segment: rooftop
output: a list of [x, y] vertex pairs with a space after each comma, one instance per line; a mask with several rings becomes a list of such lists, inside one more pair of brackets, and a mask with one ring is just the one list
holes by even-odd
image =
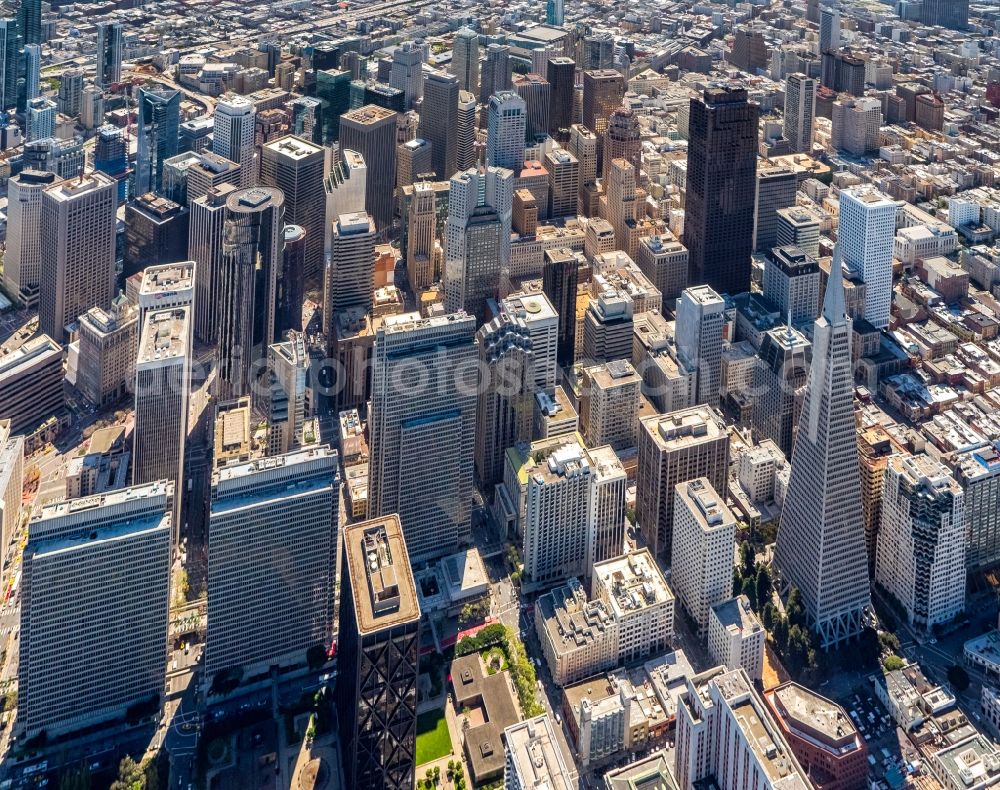
[[188, 353], [191, 343], [191, 307], [185, 306], [150, 312], [146, 315], [137, 358], [137, 364], [169, 360], [184, 356]]
[[712, 606], [712, 612], [724, 628], [731, 633], [737, 633], [745, 635], [754, 632], [759, 632], [763, 630], [762, 625], [750, 606], [748, 598], [742, 594], [736, 597]]
[[617, 618], [630, 616], [653, 606], [673, 603], [674, 596], [648, 549], [644, 548], [625, 555], [598, 563], [593, 566], [595, 591], [600, 590], [599, 597], [610, 602], [611, 609]]
[[794, 682], [787, 682], [765, 693], [773, 711], [790, 731], [814, 745], [833, 753], [837, 757], [862, 749], [862, 744], [852, 720], [841, 706]]
[[703, 405], [671, 412], [665, 415], [654, 415], [641, 420], [643, 428], [650, 434], [661, 449], [667, 451], [676, 450], [721, 438], [726, 435], [725, 425], [718, 413], [709, 406]]
[[351, 584], [358, 629], [361, 634], [380, 631], [393, 626], [419, 620], [420, 609], [399, 516], [393, 515], [349, 525], [344, 530], [344, 544], [348, 567], [347, 574]]
[[194, 285], [195, 269], [195, 261], [182, 262], [165, 264], [146, 267], [144, 271], [139, 291], [140, 295], [164, 295], [178, 291], [192, 289]]
[[547, 714], [512, 725], [504, 731], [504, 736], [511, 761], [521, 778], [521, 786], [538, 790], [569, 790], [573, 786], [570, 781], [570, 775], [555, 737], [552, 725]]

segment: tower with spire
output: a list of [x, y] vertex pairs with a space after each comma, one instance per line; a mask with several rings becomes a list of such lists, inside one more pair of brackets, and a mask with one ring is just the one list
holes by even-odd
[[870, 605], [870, 584], [863, 528], [857, 442], [853, 411], [853, 384], [851, 350], [851, 322], [846, 313], [839, 244], [835, 249], [821, 316], [815, 320], [812, 363], [792, 457], [790, 482], [780, 522], [774, 558], [774, 564], [784, 586], [794, 585], [799, 588], [809, 621], [824, 650], [834, 647], [861, 634], [864, 610]]

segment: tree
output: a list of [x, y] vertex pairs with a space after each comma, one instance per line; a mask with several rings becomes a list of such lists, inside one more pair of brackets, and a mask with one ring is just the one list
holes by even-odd
[[66, 770], [60, 777], [59, 786], [59, 790], [90, 790], [91, 786], [91, 777], [89, 769], [86, 764], [81, 764]]
[[741, 593], [748, 598], [751, 608], [755, 610], [757, 609], [757, 600], [755, 580], [753, 576], [743, 578]]
[[771, 601], [767, 601], [761, 608], [761, 621], [765, 630], [769, 632], [773, 630], [775, 618], [776, 609]]
[[801, 594], [796, 586], [792, 586], [789, 592], [785, 610], [789, 626], [798, 625], [801, 627], [806, 627], [805, 610], [801, 600]]
[[157, 773], [155, 761], [151, 760], [138, 765], [129, 755], [120, 762], [118, 778], [110, 785], [110, 790], [159, 790], [159, 778]]
[[755, 553], [750, 542], [745, 540], [740, 544], [740, 572], [743, 579], [749, 578], [753, 578], [756, 570], [756, 564]]
[[903, 661], [898, 655], [889, 655], [884, 659], [883, 664], [886, 671], [894, 671], [902, 669], [905, 666]]
[[323, 667], [327, 660], [327, 651], [323, 644], [314, 644], [307, 649], [306, 656], [307, 663], [311, 671], [315, 671]]
[[738, 567], [734, 567], [733, 572], [733, 584], [732, 593], [734, 597], [738, 595], [742, 592], [742, 578]]
[[441, 771], [440, 766], [435, 766], [433, 770], [433, 781], [435, 785], [440, 784], [440, 779]]
[[900, 648], [900, 641], [896, 635], [887, 631], [878, 634], [878, 639], [880, 647], [883, 652], [898, 652]]
[[757, 606], [762, 609], [770, 600], [772, 589], [772, 584], [769, 569], [762, 564], [758, 567], [755, 579], [755, 591]]
[[800, 670], [810, 665], [810, 657], [811, 645], [808, 631], [797, 624], [790, 627], [788, 635], [788, 641], [785, 656], [792, 667]]
[[788, 643], [789, 633], [789, 627], [787, 618], [779, 613], [776, 613], [773, 625], [772, 637], [777, 648], [780, 653], [784, 653]]
[[947, 671], [948, 680], [954, 691], [960, 693], [968, 689], [970, 683], [970, 679], [966, 670], [962, 667], [956, 664], [949, 667]]

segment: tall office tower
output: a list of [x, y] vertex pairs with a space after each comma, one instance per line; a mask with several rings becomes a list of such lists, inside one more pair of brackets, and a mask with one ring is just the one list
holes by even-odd
[[305, 267], [307, 232], [301, 225], [287, 224], [283, 230], [282, 266], [277, 279], [275, 333], [277, 337], [284, 337], [285, 333], [290, 330], [298, 332], [302, 330], [302, 315], [304, 299]]
[[80, 122], [84, 129], [91, 130], [98, 129], [104, 122], [105, 107], [103, 90], [91, 84], [86, 84], [83, 89], [81, 96]]
[[70, 181], [51, 183], [43, 187], [39, 238], [41, 245], [39, 308], [39, 323], [41, 330], [60, 343], [65, 337], [64, 327], [92, 306], [107, 308], [114, 293], [115, 267], [115, 244], [116, 182], [101, 172], [93, 172]]
[[461, 371], [476, 367], [475, 318], [461, 313], [427, 318], [412, 313], [386, 317], [376, 334], [373, 355], [369, 497], [369, 512], [380, 516], [398, 512], [405, 527], [411, 559], [416, 562], [443, 556], [469, 538], [474, 465], [476, 398], [474, 387], [464, 386]]
[[18, 34], [16, 18], [3, 16], [0, 20], [0, 110], [8, 110], [16, 107], [17, 103], [19, 64], [20, 51], [18, 45]]
[[20, 38], [23, 45], [39, 45], [43, 44], [42, 21], [42, 7], [41, 0], [22, 0], [18, 5], [17, 18]]
[[533, 402], [534, 355], [531, 334], [523, 318], [503, 313], [482, 326], [477, 333], [480, 369], [484, 378], [479, 388], [477, 416], [475, 459], [476, 479], [481, 486], [491, 487], [503, 479], [505, 451], [519, 442], [531, 441]]
[[25, 90], [25, 107], [31, 100], [41, 96], [41, 84], [40, 80], [41, 62], [41, 48], [39, 44], [28, 44], [23, 47]]
[[204, 661], [206, 675], [213, 683], [250, 676], [274, 666], [288, 668], [305, 666], [307, 652], [317, 646], [328, 652], [333, 635], [335, 578], [340, 484], [337, 453], [326, 446], [315, 446], [272, 457], [231, 464], [213, 471], [208, 534], [208, 621]]
[[863, 97], [865, 90], [865, 60], [852, 54], [840, 51], [832, 51], [822, 54], [822, 64], [821, 81], [822, 85], [838, 93], [845, 92], [855, 97]]
[[340, 215], [333, 229], [330, 263], [324, 298], [324, 309], [338, 314], [350, 307], [360, 307], [366, 312], [371, 309], [373, 299], [376, 231], [374, 223], [370, 216], [363, 212]]
[[343, 150], [335, 157], [329, 172], [324, 179], [325, 201], [325, 215], [324, 252], [328, 264], [332, 240], [332, 229], [341, 214], [363, 212], [365, 208], [367, 169], [364, 159], [357, 151]]
[[25, 137], [26, 142], [53, 137], [55, 129], [56, 103], [48, 99], [39, 97], [28, 101], [26, 110]]
[[34, 308], [38, 305], [42, 269], [41, 227], [43, 195], [45, 189], [57, 180], [53, 173], [31, 170], [24, 170], [8, 181], [7, 249], [4, 258], [4, 290], [23, 306]]
[[911, 627], [920, 632], [929, 632], [934, 626], [950, 622], [965, 609], [966, 573], [966, 515], [963, 489], [939, 460], [925, 454], [910, 456], [897, 455], [889, 459], [885, 474], [880, 525], [877, 546], [875, 581], [900, 603]]
[[564, 0], [547, 0], [546, 5], [546, 24], [557, 26], [563, 25], [565, 20], [564, 4]]
[[729, 439], [724, 421], [717, 410], [701, 405], [664, 414], [640, 419], [637, 482], [637, 516], [649, 549], [658, 557], [665, 557], [669, 565], [673, 541], [673, 529], [675, 488], [679, 483], [705, 476], [716, 491], [726, 491], [729, 460]]
[[391, 69], [388, 83], [393, 87], [404, 92], [404, 111], [413, 109], [414, 105], [423, 95], [423, 50], [419, 45], [411, 41], [405, 41], [393, 50]]
[[676, 315], [676, 345], [678, 357], [687, 370], [695, 373], [697, 381], [696, 390], [696, 402], [716, 406], [719, 400], [724, 326], [725, 322], [725, 300], [709, 286], [694, 286], [684, 290], [677, 302]]
[[572, 58], [564, 57], [555, 57], [548, 60], [546, 66], [546, 78], [551, 87], [549, 134], [558, 139], [565, 139], [574, 120], [573, 106], [575, 91], [575, 62]]
[[756, 176], [756, 208], [754, 222], [753, 249], [757, 252], [768, 252], [777, 245], [778, 210], [794, 206], [798, 184], [797, 174], [789, 167], [781, 166], [765, 166], [758, 169]]
[[79, 117], [81, 110], [82, 94], [84, 83], [84, 72], [79, 69], [69, 69], [64, 71], [59, 83], [57, 104], [59, 112], [71, 118]]
[[105, 124], [98, 129], [93, 154], [93, 168], [110, 176], [117, 181], [117, 194], [119, 203], [123, 203], [127, 197], [128, 177], [129, 172], [126, 141], [122, 130], [109, 124]]
[[582, 389], [580, 399], [580, 415], [583, 426], [583, 435], [588, 446], [595, 447], [607, 444], [617, 451], [636, 447], [642, 378], [627, 359], [615, 359], [602, 364], [584, 367], [582, 371]]
[[232, 93], [226, 93], [217, 100], [214, 118], [213, 143], [213, 153], [240, 165], [240, 187], [248, 187], [253, 185], [258, 168], [254, 165], [255, 142], [255, 121], [256, 111], [254, 102], [244, 96]]
[[763, 277], [763, 295], [775, 305], [781, 316], [786, 317], [794, 325], [814, 321], [818, 314], [820, 287], [820, 274], [819, 265], [816, 259], [794, 246], [773, 248], [768, 252]]
[[286, 340], [269, 345], [267, 355], [267, 365], [271, 375], [269, 399], [267, 411], [268, 439], [267, 456], [276, 456], [291, 452], [307, 444], [305, 435], [306, 421], [310, 411], [306, 404], [310, 358], [306, 348], [305, 337], [300, 331], [288, 331]]
[[217, 399], [227, 401], [250, 393], [255, 358], [262, 356], [263, 348], [275, 341], [276, 279], [281, 263], [284, 223], [284, 196], [278, 188], [255, 187], [231, 192], [227, 196], [219, 276], [218, 313], [218, 348]]
[[16, 528], [20, 522], [24, 476], [24, 451], [25, 441], [23, 436], [12, 435], [10, 419], [0, 420], [0, 540], [5, 546], [9, 544]]
[[95, 85], [103, 89], [121, 81], [121, 75], [123, 52], [123, 28], [120, 22], [105, 22], [97, 23], [97, 39], [95, 77], [94, 81]]
[[519, 721], [503, 731], [503, 742], [506, 746], [506, 762], [504, 768], [504, 790], [530, 790], [541, 786], [550, 790], [569, 790], [573, 786], [563, 753], [556, 738], [554, 727], [548, 714], [544, 713], [531, 719]]
[[974, 449], [956, 453], [950, 464], [953, 468], [955, 477], [963, 488], [965, 503], [965, 513], [967, 532], [966, 566], [971, 571], [977, 571], [996, 565], [1000, 558], [1000, 488], [1000, 453], [995, 443]]
[[440, 179], [449, 179], [458, 169], [457, 161], [458, 151], [458, 109], [460, 84], [457, 77], [438, 71], [428, 71], [424, 83], [424, 97], [420, 115], [419, 134], [432, 145], [431, 153], [434, 171]]
[[325, 144], [340, 140], [340, 117], [350, 109], [350, 94], [351, 76], [349, 72], [336, 69], [326, 69], [316, 71], [316, 97], [322, 101], [322, 121], [323, 129], [322, 138]]
[[789, 142], [790, 150], [794, 153], [804, 152], [809, 154], [812, 149], [816, 96], [816, 80], [801, 73], [793, 73], [786, 76], [783, 128], [783, 135]]
[[[907, 453], [881, 425], [858, 431], [858, 442], [863, 521], [869, 570], [870, 575], [874, 575], [877, 547], [878, 532], [881, 520], [881, 512], [886, 468], [890, 457], [896, 454]], [[961, 455], [954, 459], [955, 474], [960, 483], [964, 482], [959, 469]], [[967, 486], [965, 492], [967, 498], [971, 495]], [[970, 534], [970, 546], [973, 540]]]
[[733, 558], [736, 534], [736, 520], [724, 500], [705, 477], [701, 477], [675, 485], [675, 503], [672, 545], [671, 586], [679, 602], [697, 625], [699, 634], [707, 632], [711, 608], [731, 598], [733, 590]]
[[614, 40], [611, 34], [607, 32], [592, 32], [580, 37], [577, 42], [577, 58], [579, 67], [584, 71], [593, 70], [608, 70], [613, 68], [614, 62]]
[[292, 100], [287, 104], [291, 110], [291, 120], [290, 130], [292, 134], [318, 144], [323, 144], [323, 105], [322, 100], [315, 97], [303, 96]]
[[791, 457], [796, 432], [800, 424], [800, 418], [809, 368], [810, 343], [803, 333], [789, 327], [777, 327], [763, 334], [757, 356], [758, 360], [752, 374], [754, 412], [753, 433], [758, 441], [770, 438], [787, 457]]
[[437, 231], [436, 196], [429, 182], [421, 182], [413, 185], [413, 195], [408, 208], [406, 263], [408, 279], [411, 289], [415, 293], [431, 285], [437, 277], [435, 257], [439, 248], [437, 244]]
[[895, 201], [871, 186], [860, 186], [842, 190], [839, 199], [840, 218], [838, 240], [844, 263], [865, 283], [865, 303], [864, 318], [877, 328], [882, 329], [889, 325], [892, 300], [892, 261], [895, 236], [895, 226], [898, 207]]
[[561, 148], [556, 148], [545, 155], [544, 166], [548, 174], [549, 201], [548, 212], [550, 218], [558, 218], [576, 216], [577, 210], [580, 175], [580, 164], [576, 157]]
[[164, 161], [178, 153], [179, 139], [178, 134], [180, 99], [180, 91], [175, 89], [151, 88], [138, 88], [138, 118], [137, 123], [138, 151], [136, 161], [136, 195], [152, 191], [157, 192], [161, 189]]
[[167, 479], [175, 486], [173, 540], [176, 545], [180, 539], [181, 504], [185, 479], [183, 467], [187, 432], [193, 325], [193, 307], [186, 306], [146, 312], [140, 332], [140, 343], [135, 365], [135, 418], [131, 464], [133, 486]]
[[396, 181], [397, 195], [402, 195], [402, 187], [411, 185], [425, 177], [434, 174], [434, 168], [432, 151], [436, 150], [427, 139], [417, 137], [397, 146], [397, 170]]
[[[690, 103], [689, 144], [683, 243], [689, 249], [690, 283], [707, 284], [721, 294], [736, 294], [749, 291], [751, 282], [751, 253], [753, 248], [758, 132], [758, 105], [749, 101], [746, 89], [722, 86], [705, 89], [703, 98], [692, 98]], [[718, 228], [727, 228], [726, 233], [719, 233]]]
[[477, 123], [476, 119], [477, 103], [475, 96], [472, 92], [460, 91], [458, 100], [455, 133], [456, 139], [456, 168], [459, 172], [473, 167], [477, 164], [478, 156], [476, 149], [476, 135]]
[[577, 291], [579, 276], [579, 262], [570, 249], [545, 250], [545, 261], [543, 269], [543, 291], [559, 316], [557, 361], [560, 367], [571, 366], [575, 359], [576, 316]]
[[103, 409], [120, 401], [134, 386], [134, 366], [138, 344], [138, 327], [137, 312], [124, 294], [120, 294], [112, 302], [110, 310], [93, 307], [78, 318], [78, 363], [75, 387], [93, 405]]
[[857, 443], [852, 404], [853, 387], [850, 319], [846, 315], [839, 246], [835, 250], [821, 316], [815, 321], [812, 361], [792, 458], [791, 475], [779, 526], [774, 562], [784, 583], [799, 587], [809, 621], [825, 649], [857, 636], [863, 627], [863, 611], [869, 604], [869, 576], [861, 511], [857, 504], [861, 497]]
[[665, 303], [678, 299], [687, 286], [688, 270], [688, 250], [679, 242], [665, 239], [659, 235], [643, 237], [639, 241], [635, 261], [640, 270], [660, 292]]
[[839, 11], [827, 6], [820, 9], [819, 36], [819, 55], [839, 49], [840, 45], [840, 33], [841, 23]]
[[727, 61], [743, 72], [755, 75], [761, 70], [766, 70], [770, 59], [770, 54], [767, 41], [763, 32], [752, 27], [737, 27], [733, 32], [733, 41], [732, 48], [726, 56]]
[[[130, 707], [140, 705], [156, 711], [164, 688], [170, 590], [172, 486], [164, 480], [100, 495], [45, 505], [34, 515], [22, 562], [20, 659], [17, 727], [28, 739], [44, 731], [50, 738], [125, 715]], [[94, 646], [99, 646], [103, 660], [93, 661]], [[66, 638], [67, 630], [87, 638]]]
[[603, 167], [602, 176], [605, 183], [609, 179], [610, 163], [616, 159], [622, 159], [632, 165], [637, 176], [642, 166], [640, 132], [638, 119], [631, 110], [621, 108], [613, 111], [608, 120], [608, 125], [604, 135], [603, 146]]
[[352, 150], [360, 154], [366, 164], [366, 195], [365, 210], [374, 218], [379, 233], [386, 233], [391, 227], [395, 204], [396, 148], [396, 112], [372, 105], [367, 105], [344, 114], [341, 118], [340, 141], [342, 150]]
[[703, 781], [715, 782], [721, 787], [744, 788], [809, 787], [811, 779], [794, 754], [779, 725], [756, 690], [746, 670], [742, 667], [728, 672], [724, 666], [718, 666], [686, 680], [686, 688], [678, 697], [676, 720], [676, 745], [674, 773], [679, 787], [689, 788], [702, 786]]
[[533, 373], [532, 384], [533, 391], [540, 391], [554, 397], [558, 374], [557, 357], [559, 317], [550, 301], [543, 293], [533, 292], [519, 292], [502, 299], [499, 304], [500, 312], [519, 318], [524, 322], [532, 341], [533, 361], [532, 369]]
[[522, 75], [516, 75], [512, 80], [513, 90], [524, 100], [526, 111], [526, 139], [532, 140], [538, 135], [543, 135], [548, 133], [551, 108], [551, 84], [543, 77], [535, 72]]
[[455, 175], [450, 182], [448, 212], [445, 229], [445, 267], [443, 276], [446, 308], [450, 313], [461, 310], [484, 319], [486, 300], [499, 296], [502, 274], [509, 266], [513, 195], [513, 172], [503, 167], [488, 167], [483, 169], [471, 169]]
[[451, 66], [451, 73], [458, 79], [460, 90], [474, 93], [480, 88], [479, 71], [479, 52], [478, 33], [464, 26], [455, 33]]
[[[815, 213], [799, 207], [791, 207], [777, 210], [776, 247], [797, 247], [800, 251], [813, 258], [818, 260], [819, 252], [820, 220]], [[819, 302], [817, 297], [817, 310]]]
[[921, 18], [924, 25], [934, 25], [957, 30], [963, 30], [968, 28], [969, 12], [969, 0], [924, 0], [921, 6]]
[[302, 226], [306, 232], [304, 272], [307, 281], [321, 282], [324, 260], [324, 243], [326, 203], [324, 185], [325, 167], [325, 151], [323, 147], [299, 138], [288, 136], [264, 145], [261, 149], [261, 181], [263, 185], [280, 189], [284, 196], [285, 222]]
[[185, 177], [187, 202], [191, 204], [198, 198], [206, 194], [212, 189], [227, 183], [238, 189], [243, 180], [242, 169], [238, 164], [207, 150], [196, 154], [196, 160], [188, 166]]
[[527, 118], [526, 104], [522, 98], [512, 91], [503, 91], [493, 94], [489, 100], [486, 157], [487, 164], [496, 167], [507, 168], [517, 173], [523, 168]]
[[883, 120], [882, 106], [880, 100], [874, 97], [852, 98], [844, 97], [832, 103], [831, 144], [834, 149], [859, 156], [863, 156], [878, 150], [880, 143], [880, 132]]
[[610, 117], [615, 110], [621, 108], [626, 88], [625, 79], [621, 72], [608, 68], [583, 72], [583, 96], [582, 119], [583, 125], [597, 137], [597, 164], [598, 172], [604, 172], [601, 168], [604, 137], [608, 127]]
[[208, 193], [194, 200], [190, 205], [188, 257], [196, 263], [198, 275], [196, 280], [195, 319], [195, 336], [203, 343], [214, 346], [218, 339], [219, 309], [222, 286], [223, 243], [226, 214], [226, 202], [230, 194], [236, 191], [236, 187], [227, 182], [217, 187], [210, 188]]
[[596, 183], [598, 158], [598, 143], [596, 135], [583, 125], [573, 124], [570, 129], [570, 136], [567, 146], [567, 150], [576, 157], [580, 164], [580, 191], [578, 201], [578, 213], [585, 216], [594, 216], [596, 212], [592, 212], [587, 198], [588, 192]]
[[359, 790], [410, 790], [415, 781], [417, 683], [420, 646], [420, 609], [411, 568], [411, 563], [399, 516], [392, 514], [344, 527], [342, 602], [340, 607], [339, 652], [341, 656], [336, 702], [346, 785]]
[[478, 98], [481, 103], [487, 104], [494, 94], [511, 89], [512, 74], [510, 59], [510, 46], [491, 42], [487, 47], [484, 61], [482, 62], [480, 85]]

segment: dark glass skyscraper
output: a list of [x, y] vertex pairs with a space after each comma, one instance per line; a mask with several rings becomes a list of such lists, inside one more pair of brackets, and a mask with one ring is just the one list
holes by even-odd
[[19, 66], [20, 60], [18, 42], [18, 25], [16, 19], [9, 17], [0, 19], [0, 109], [7, 110], [15, 107], [17, 103], [17, 91]]
[[160, 192], [165, 160], [177, 154], [179, 145], [179, 130], [180, 92], [176, 90], [157, 88], [140, 88], [138, 92], [138, 121], [137, 125], [138, 145], [136, 161], [136, 196], [151, 191]]
[[749, 291], [751, 282], [751, 257], [754, 227], [759, 107], [750, 101], [745, 88], [719, 85], [706, 89], [703, 98], [691, 100], [690, 109], [687, 190], [684, 241], [689, 250], [689, 283], [707, 284], [720, 293], [734, 294]]
[[17, 14], [18, 27], [22, 45], [33, 44], [43, 44], [41, 19], [42, 15], [41, 0], [21, 0]]
[[570, 250], [566, 249], [546, 250], [543, 272], [543, 291], [557, 311], [559, 317], [558, 332], [557, 361], [560, 366], [572, 366], [575, 357], [576, 305], [579, 265], [576, 258]]

